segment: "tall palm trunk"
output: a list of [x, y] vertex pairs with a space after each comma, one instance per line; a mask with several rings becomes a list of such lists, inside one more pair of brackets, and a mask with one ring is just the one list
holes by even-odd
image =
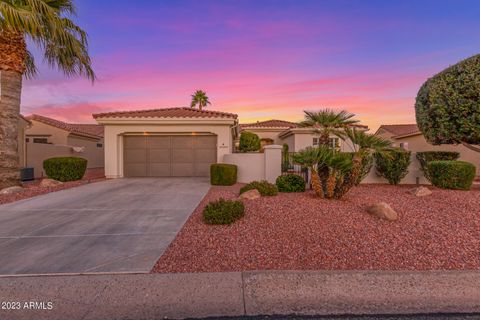
[[18, 33], [3, 30], [0, 34], [0, 189], [20, 184], [18, 145], [18, 129], [22, 83], [22, 75], [25, 70], [26, 44], [22, 35]]

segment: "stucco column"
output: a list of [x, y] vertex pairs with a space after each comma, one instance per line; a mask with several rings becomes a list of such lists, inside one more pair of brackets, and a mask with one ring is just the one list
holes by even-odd
[[275, 183], [277, 177], [281, 175], [281, 166], [282, 150], [282, 146], [278, 145], [268, 145], [264, 147], [265, 165], [265, 180], [271, 183]]

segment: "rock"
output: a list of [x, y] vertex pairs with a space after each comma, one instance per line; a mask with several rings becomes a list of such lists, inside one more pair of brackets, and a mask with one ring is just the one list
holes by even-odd
[[398, 215], [387, 203], [383, 202], [380, 202], [367, 208], [367, 212], [379, 218], [384, 219], [390, 221], [394, 221], [398, 219]]
[[248, 191], [247, 191], [243, 193], [239, 196], [240, 199], [244, 199], [251, 200], [257, 199], [261, 197], [261, 195], [257, 189], [253, 189]]
[[427, 196], [432, 194], [432, 190], [431, 192], [428, 188], [421, 186], [420, 187], [414, 188], [409, 191], [411, 194], [416, 196], [419, 197]]
[[51, 179], [45, 178], [44, 180], [43, 178], [39, 185], [40, 187], [45, 188], [58, 186], [63, 184], [63, 182]]
[[5, 188], [1, 190], [0, 189], [0, 194], [6, 195], [7, 194], [13, 194], [21, 192], [24, 190], [21, 186], [12, 186], [10, 187]]

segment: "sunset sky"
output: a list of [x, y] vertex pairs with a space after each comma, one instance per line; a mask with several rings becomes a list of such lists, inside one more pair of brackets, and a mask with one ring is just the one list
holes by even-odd
[[414, 123], [414, 100], [419, 87], [427, 78], [456, 62], [480, 52], [480, 1], [453, 0], [449, 1], [352, 1], [259, 0], [177, 1], [77, 0], [78, 16], [76, 20], [89, 34], [91, 54], [98, 79], [93, 85], [87, 80], [77, 78], [67, 79], [61, 73], [41, 66], [39, 77], [25, 82], [22, 98], [22, 111], [25, 115], [36, 113], [72, 122], [94, 122], [91, 113], [121, 110], [189, 106], [191, 94], [197, 89], [205, 89], [212, 103], [209, 109], [237, 113], [242, 123], [275, 118], [294, 121], [302, 119], [302, 110], [314, 110], [326, 107], [351, 111], [374, 130], [381, 124]]

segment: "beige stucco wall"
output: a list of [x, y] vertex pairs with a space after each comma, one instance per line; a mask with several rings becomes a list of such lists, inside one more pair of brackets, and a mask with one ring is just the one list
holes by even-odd
[[[26, 136], [33, 135], [48, 135], [48, 142], [53, 144], [64, 145], [68, 145], [68, 141], [67, 143], [69, 132], [65, 131], [65, 130], [54, 127], [35, 120], [31, 120], [32, 124], [26, 131]], [[30, 139], [31, 141], [34, 139]]]
[[237, 165], [237, 182], [248, 183], [252, 181], [265, 179], [265, 158], [264, 153], [232, 153], [228, 154], [225, 154], [222, 162], [225, 163]]
[[[131, 123], [117, 124], [104, 123], [105, 130], [104, 135], [105, 167], [105, 174], [107, 178], [119, 178], [123, 177], [123, 135], [130, 133], [194, 133], [211, 133], [217, 135], [217, 161], [222, 162], [224, 155], [232, 152], [233, 142], [231, 124], [224, 123], [220, 124], [197, 121], [193, 123], [150, 123], [141, 124], [141, 120], [136, 124]], [[145, 121], [155, 121], [146, 119]], [[135, 121], [130, 119], [127, 121]]]
[[279, 133], [285, 130], [286, 129], [246, 129], [245, 131], [251, 132], [256, 134], [258, 135], [260, 139], [271, 139], [273, 140], [273, 144], [282, 144], [283, 140], [278, 137]]
[[[88, 168], [100, 168], [104, 166], [104, 156], [103, 139], [99, 140], [86, 138], [78, 136], [73, 135], [69, 135], [67, 139], [67, 145], [74, 147], [85, 147], [84, 152], [79, 152], [81, 153], [74, 152], [74, 156], [82, 157], [88, 160]], [[97, 147], [97, 143], [101, 143], [103, 147]]]
[[27, 129], [30, 124], [22, 118], [20, 116], [19, 120], [18, 127], [17, 148], [19, 157], [19, 166], [23, 168], [26, 164], [26, 138], [25, 134]]

